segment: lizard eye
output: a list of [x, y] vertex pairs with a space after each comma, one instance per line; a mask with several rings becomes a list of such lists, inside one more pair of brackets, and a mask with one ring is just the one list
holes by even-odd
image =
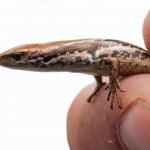
[[51, 57], [49, 56], [47, 56], [43, 58], [43, 62], [47, 62], [50, 61]]
[[13, 60], [17, 61], [21, 60], [22, 56], [22, 54], [20, 53], [14, 53], [16, 54], [12, 54], [11, 57]]

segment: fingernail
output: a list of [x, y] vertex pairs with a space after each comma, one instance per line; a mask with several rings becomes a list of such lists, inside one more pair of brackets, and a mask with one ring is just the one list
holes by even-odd
[[125, 149], [132, 150], [149, 150], [150, 148], [150, 104], [149, 104], [143, 100], [139, 99], [138, 99], [125, 111], [121, 118], [120, 124], [118, 129], [119, 131], [119, 136], [121, 143]]

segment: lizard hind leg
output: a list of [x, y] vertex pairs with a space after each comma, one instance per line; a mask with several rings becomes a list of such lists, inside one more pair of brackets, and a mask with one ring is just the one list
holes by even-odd
[[102, 82], [102, 77], [100, 76], [94, 76], [96, 80], [96, 82], [97, 84], [95, 89], [93, 93], [88, 97], [87, 101], [89, 104], [92, 100], [95, 95], [96, 97], [96, 95], [99, 90], [105, 83]]
[[122, 106], [120, 97], [118, 91], [122, 92], [126, 92], [122, 90], [121, 90], [118, 79], [116, 78], [111, 74], [110, 73], [109, 79], [109, 83], [108, 87], [104, 88], [106, 89], [109, 88], [109, 93], [108, 94], [107, 101], [109, 101], [110, 99], [111, 105], [111, 109], [113, 109], [113, 106], [115, 98], [117, 99], [118, 106], [121, 110], [123, 107]]

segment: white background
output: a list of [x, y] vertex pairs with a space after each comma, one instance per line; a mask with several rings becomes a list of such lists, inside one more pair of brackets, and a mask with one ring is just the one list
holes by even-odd
[[[46, 42], [60, 40], [86, 38], [110, 38], [128, 41], [130, 42], [144, 47], [144, 44], [142, 36], [142, 26], [144, 18], [150, 6], [148, 1], [136, 0], [74, 0], [0, 0], [0, 46], [1, 52], [15, 46], [27, 43], [31, 43]], [[66, 136], [66, 118], [68, 109], [73, 99], [82, 88], [88, 84], [94, 81], [92, 77], [87, 75], [66, 73], [41, 73], [12, 70], [0, 67], [0, 150], [67, 150], [69, 149]]]

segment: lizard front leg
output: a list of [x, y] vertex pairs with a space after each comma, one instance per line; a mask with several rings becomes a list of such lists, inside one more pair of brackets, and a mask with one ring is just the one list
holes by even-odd
[[99, 90], [105, 83], [102, 82], [102, 77], [100, 76], [94, 76], [96, 80], [96, 84], [97, 84], [95, 89], [93, 93], [88, 97], [87, 101], [89, 104], [95, 95], [96, 97], [96, 95]]

